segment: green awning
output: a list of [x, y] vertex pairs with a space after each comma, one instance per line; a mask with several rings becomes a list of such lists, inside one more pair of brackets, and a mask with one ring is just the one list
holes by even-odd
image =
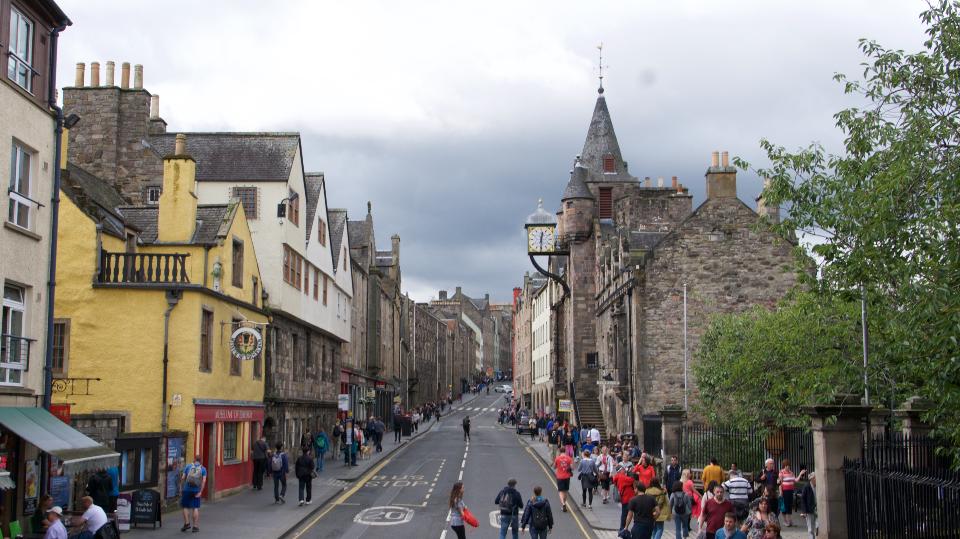
[[0, 407], [0, 424], [43, 451], [61, 460], [65, 474], [114, 466], [119, 464], [119, 454], [111, 449], [102, 445], [71, 427], [42, 408]]

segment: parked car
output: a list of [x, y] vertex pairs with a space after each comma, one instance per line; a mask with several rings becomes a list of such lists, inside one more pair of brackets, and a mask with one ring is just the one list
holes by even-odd
[[498, 393], [512, 393], [512, 387], [506, 384], [502, 384], [494, 387], [494, 391]]
[[531, 428], [529, 424], [530, 416], [526, 414], [521, 414], [518, 419], [517, 424], [516, 430], [518, 435], [528, 434], [529, 435], [536, 432], [536, 427]]

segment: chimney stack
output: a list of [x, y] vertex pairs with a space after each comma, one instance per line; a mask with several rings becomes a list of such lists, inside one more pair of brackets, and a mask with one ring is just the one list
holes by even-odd
[[678, 177], [676, 176], [672, 176], [672, 180], [671, 187], [675, 192], [678, 188]]
[[[152, 120], [160, 118], [159, 111], [159, 94], [155, 94], [151, 96], [150, 109], [150, 119]], [[177, 135], [178, 137], [181, 135]]]
[[439, 293], [439, 300], [442, 301], [446, 301], [447, 299], [447, 291], [445, 290], [440, 290]]
[[456, 294], [457, 296], [461, 296], [462, 294], [462, 287], [458, 286], [456, 288]]
[[106, 63], [105, 86], [111, 87], [115, 86], [115, 61], [107, 61]]
[[764, 178], [763, 183], [763, 189], [760, 194], [756, 199], [757, 205], [757, 212], [761, 218], [764, 217], [768, 218], [772, 223], [780, 223], [780, 210], [778, 206], [768, 205], [764, 196], [764, 193], [770, 185], [771, 181], [769, 178]]
[[134, 78], [133, 89], [138, 90], [143, 89], [143, 66], [140, 64], [134, 64]]
[[121, 66], [121, 89], [128, 89], [130, 81], [130, 62], [123, 62]]
[[719, 160], [720, 152], [714, 151], [712, 154], [712, 166], [709, 167], [705, 175], [706, 181], [706, 194], [708, 199], [721, 198], [736, 198], [736, 168], [729, 165], [729, 161], [728, 152], [724, 151], [722, 161], [724, 165], [719, 166], [720, 158]]
[[80, 88], [84, 87], [85, 71], [85, 63], [77, 63], [76, 66], [75, 82], [74, 86]]
[[91, 62], [91, 74], [90, 87], [100, 87], [100, 67], [99, 62]]
[[400, 235], [394, 234], [391, 238], [391, 246], [392, 262], [395, 269], [398, 265], [399, 267], [400, 248]]
[[196, 183], [196, 162], [191, 156], [187, 155], [185, 134], [176, 134], [174, 154], [163, 157], [163, 187], [159, 203], [157, 222], [157, 240], [164, 242], [187, 242], [194, 236], [197, 210]]
[[657, 178], [657, 187], [662, 188], [664, 185], [664, 180], [662, 176]]

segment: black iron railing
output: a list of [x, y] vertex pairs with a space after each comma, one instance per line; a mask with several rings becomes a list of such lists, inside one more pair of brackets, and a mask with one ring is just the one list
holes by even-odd
[[778, 470], [784, 458], [790, 458], [792, 469], [797, 473], [802, 465], [813, 469], [814, 461], [812, 433], [803, 429], [788, 428], [772, 430], [755, 429], [745, 430], [719, 428], [697, 424], [685, 424], [682, 430], [681, 439], [681, 461], [686, 467], [701, 468], [707, 465], [711, 458], [716, 458], [721, 467], [727, 468], [734, 462], [743, 472], [758, 472], [763, 469], [765, 459], [774, 458]]
[[937, 439], [920, 435], [909, 436], [902, 433], [892, 433], [884, 436], [878, 436], [865, 440], [863, 451], [863, 461], [866, 465], [876, 468], [892, 468], [916, 470], [940, 470], [950, 468], [950, 458], [938, 452], [938, 448], [943, 446]]
[[185, 261], [190, 254], [182, 253], [114, 253], [101, 250], [100, 268], [98, 279], [98, 283], [109, 284], [145, 283], [156, 284], [185, 284], [190, 282]]
[[29, 367], [30, 344], [35, 340], [18, 335], [2, 334], [0, 337], [0, 362], [7, 364], [21, 364], [26, 372]]

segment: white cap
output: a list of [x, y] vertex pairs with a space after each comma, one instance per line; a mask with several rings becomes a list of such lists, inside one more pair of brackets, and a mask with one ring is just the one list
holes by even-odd
[[47, 511], [48, 515], [50, 513], [55, 513], [60, 516], [62, 517], [63, 515], [63, 511], [61, 507], [59, 506], [53, 506]]

